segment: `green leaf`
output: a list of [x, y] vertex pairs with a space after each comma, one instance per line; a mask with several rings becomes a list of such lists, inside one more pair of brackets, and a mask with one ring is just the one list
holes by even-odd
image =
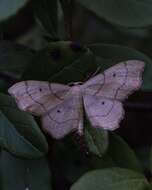
[[[71, 0], [60, 0], [59, 2], [61, 6], [58, 7], [61, 7], [61, 11], [59, 8], [60, 13], [59, 11], [59, 15], [60, 17], [59, 18], [63, 17], [64, 18], [63, 20], [64, 22], [62, 23], [66, 26], [65, 27], [64, 29], [66, 30], [65, 33], [66, 33], [64, 38], [69, 39], [73, 39], [73, 26], [74, 20], [73, 22], [74, 14], [72, 13], [75, 13], [75, 2]], [[75, 33], [77, 33], [76, 30]], [[80, 38], [79, 41], [81, 41]]]
[[69, 64], [64, 66], [61, 70], [52, 76], [51, 76], [49, 80], [52, 81], [56, 81], [62, 83], [67, 83], [79, 81], [84, 81], [88, 79], [91, 75], [90, 73], [94, 73], [91, 71], [95, 71], [96, 67], [95, 60], [94, 60], [95, 58], [92, 53], [91, 51], [87, 50], [86, 52], [79, 57], [70, 62]]
[[72, 42], [53, 42], [55, 43], [50, 43], [48, 47], [44, 49], [39, 51], [35, 56], [32, 63], [31, 64], [25, 72], [23, 78], [21, 79], [25, 80], [29, 79], [42, 80], [46, 80], [63, 83], [67, 83], [72, 81], [72, 82], [86, 79], [90, 73], [91, 72], [96, 69], [96, 66], [94, 62], [94, 57], [92, 53], [89, 49], [79, 45]]
[[152, 61], [149, 57], [142, 53], [134, 49], [123, 46], [118, 45], [104, 44], [98, 43], [100, 44], [94, 44], [89, 46], [89, 47], [94, 54], [96, 55], [96, 59], [102, 71], [115, 64], [121, 61], [124, 61], [132, 59], [142, 60], [145, 61], [146, 64], [143, 76], [143, 83], [141, 89], [144, 90], [152, 90], [152, 74], [151, 76], [152, 70]]
[[[93, 167], [91, 168], [96, 169], [98, 169], [108, 167], [117, 167], [131, 169], [142, 173], [143, 171], [143, 169], [135, 153], [134, 152], [122, 138], [114, 133], [109, 133], [108, 140], [109, 140], [108, 144], [108, 148], [106, 148], [106, 152], [102, 152], [105, 153], [99, 158], [100, 157], [95, 157], [90, 160], [90, 164], [91, 163]], [[95, 151], [97, 148], [95, 147], [91, 143], [91, 148]], [[100, 138], [99, 141], [102, 142], [102, 138]], [[97, 155], [99, 156], [98, 153]], [[93, 146], [93, 149], [92, 147]]]
[[[48, 47], [44, 49], [39, 51], [34, 57], [33, 62], [29, 65], [24, 74], [22, 80], [32, 79], [39, 80], [49, 80], [57, 82], [66, 83], [73, 81], [85, 81], [89, 74], [94, 72], [100, 66], [102, 71], [115, 64], [121, 61], [132, 59], [137, 59], [145, 61], [146, 65], [145, 70], [143, 76], [143, 81], [142, 90], [152, 90], [152, 77], [151, 73], [152, 69], [152, 61], [149, 57], [142, 53], [134, 49], [123, 46], [116, 45], [102, 44], [96, 44], [88, 46], [91, 49], [83, 48], [78, 50], [74, 50], [70, 47], [73, 42], [58, 42], [54, 43], [50, 43]], [[96, 55], [96, 61], [94, 60]]]
[[20, 79], [20, 78], [22, 75], [27, 66], [30, 62], [32, 59], [34, 54], [32, 50], [29, 49], [24, 46], [7, 41], [1, 41], [0, 46], [0, 73], [8, 74], [8, 75], [17, 78], [15, 79]]
[[100, 157], [104, 156], [103, 155], [106, 151], [108, 147], [108, 132], [106, 130], [94, 128], [92, 127], [88, 124], [89, 125], [85, 125], [85, 130], [84, 134], [85, 136], [85, 140], [89, 149], [89, 151], [96, 155]]
[[38, 0], [33, 0], [33, 6], [36, 16], [38, 19], [40, 23], [46, 30], [51, 36], [52, 38], [57, 39], [58, 37], [57, 33], [58, 23], [58, 15], [57, 0], [42, 0], [44, 1]]
[[115, 164], [115, 166], [119, 167], [126, 168], [138, 171], [138, 172], [142, 172], [142, 170], [141, 165], [134, 152], [123, 139], [119, 136], [113, 133], [109, 135], [109, 144], [107, 154], [112, 160]]
[[152, 2], [149, 0], [145, 0], [139, 1], [141, 0], [136, 1], [130, 0], [126, 0], [124, 1], [120, 0], [114, 1], [116, 0], [94, 0], [93, 2], [89, 0], [77, 0], [77, 1], [88, 9], [94, 12], [98, 17], [103, 18], [112, 23], [123, 26], [128, 27], [142, 27], [147, 26], [152, 24]]
[[86, 190], [84, 189], [91, 190], [115, 190], [150, 190], [151, 188], [146, 179], [142, 174], [134, 172], [134, 171], [126, 169], [116, 168], [107, 168], [109, 169], [95, 170], [87, 173], [78, 180], [70, 189], [71, 190]]
[[1, 91], [5, 90], [8, 86], [9, 85], [15, 81], [20, 80], [24, 71], [29, 63], [30, 63], [33, 57], [34, 53], [34, 52], [27, 48], [21, 45], [17, 44], [7, 41], [1, 41], [0, 46], [0, 89]]
[[31, 115], [18, 109], [12, 97], [6, 95], [0, 94], [0, 145], [1, 147], [6, 149], [13, 154], [17, 156], [28, 158], [38, 158], [43, 156], [43, 155], [47, 153], [48, 147], [46, 140], [44, 136], [40, 130], [38, 126]]
[[0, 179], [1, 177], [1, 182], [2, 190], [22, 190], [20, 189], [28, 190], [32, 189], [33, 190], [50, 190], [52, 189], [51, 184], [51, 173], [50, 173], [48, 161], [44, 158], [39, 159], [35, 160], [28, 160], [16, 158], [5, 151], [1, 151], [0, 156], [0, 170], [1, 174]]
[[151, 162], [152, 160], [151, 161], [152, 158], [150, 158], [151, 156], [151, 149], [150, 151], [151, 147], [148, 145], [149, 146], [145, 145], [147, 146], [142, 146], [136, 147], [135, 152], [138, 158], [142, 164], [143, 170], [144, 171], [149, 171], [150, 166], [152, 168]]
[[0, 3], [0, 22], [16, 14], [19, 10], [25, 6], [28, 1], [29, 0], [1, 0]]

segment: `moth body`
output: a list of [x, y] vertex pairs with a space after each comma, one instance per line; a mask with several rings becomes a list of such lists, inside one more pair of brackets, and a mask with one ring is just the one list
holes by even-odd
[[35, 115], [41, 116], [42, 125], [43, 129], [53, 137], [57, 139], [63, 138], [66, 135], [72, 131], [77, 130], [79, 134], [83, 134], [83, 125], [84, 111], [93, 128], [94, 127], [101, 128], [108, 130], [113, 130], [119, 127], [119, 124], [122, 119], [124, 115], [124, 111], [122, 103], [123, 100], [136, 90], [140, 88], [142, 83], [142, 73], [145, 65], [143, 61], [134, 60], [130, 60], [117, 64], [103, 72], [95, 76], [84, 83], [80, 82], [74, 82], [67, 85], [60, 84], [56, 83], [51, 83], [47, 81], [24, 81], [17, 83], [11, 87], [8, 91], [16, 100], [17, 105], [20, 109], [31, 113]]

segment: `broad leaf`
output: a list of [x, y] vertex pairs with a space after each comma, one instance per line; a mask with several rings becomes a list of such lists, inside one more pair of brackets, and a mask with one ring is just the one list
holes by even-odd
[[48, 47], [44, 49], [39, 51], [35, 56], [32, 63], [25, 72], [23, 78], [25, 80], [29, 79], [42, 80], [47, 80], [56, 82], [65, 83], [86, 79], [91, 72], [96, 69], [96, 65], [92, 63], [94, 63], [94, 57], [91, 51], [88, 49], [75, 43], [71, 42], [53, 42], [55, 43], [50, 43]]
[[85, 125], [85, 140], [88, 146], [90, 152], [91, 152], [96, 155], [100, 157], [104, 156], [103, 155], [106, 151], [108, 147], [108, 139], [109, 141], [108, 136], [108, 132], [106, 130], [94, 128], [92, 127], [88, 124], [89, 125]]
[[70, 190], [86, 190], [84, 189], [91, 190], [115, 190], [150, 190], [151, 188], [146, 179], [142, 174], [134, 172], [134, 171], [126, 169], [116, 168], [107, 168], [109, 169], [95, 170], [87, 173], [83, 176], [72, 186]]
[[135, 151], [138, 158], [142, 164], [143, 170], [144, 171], [149, 171], [149, 167], [152, 172], [152, 164], [151, 149], [150, 151], [151, 147], [146, 145], [147, 146], [142, 146], [136, 147]]
[[50, 36], [54, 39], [58, 38], [57, 34], [58, 22], [58, 15], [57, 0], [42, 0], [44, 1], [38, 0], [33, 0], [33, 9], [34, 7], [35, 14], [37, 18], [41, 24], [46, 30]]
[[107, 154], [112, 160], [115, 164], [115, 166], [119, 167], [126, 168], [134, 170], [141, 172], [142, 170], [141, 165], [134, 152], [123, 139], [119, 136], [113, 133], [109, 135], [109, 144]]
[[6, 95], [0, 94], [0, 145], [1, 147], [6, 149], [13, 154], [17, 156], [29, 158], [37, 158], [41, 157], [45, 154], [47, 153], [48, 147], [46, 140], [44, 136], [40, 130], [38, 126], [31, 115], [18, 109], [12, 97]]
[[29, 0], [1, 0], [0, 3], [0, 22], [16, 14], [19, 10], [25, 6], [28, 1]]
[[21, 45], [16, 44], [8, 41], [1, 41], [0, 46], [0, 87], [1, 91], [6, 89], [8, 86], [16, 81], [20, 80], [24, 71], [29, 63], [30, 63], [33, 57], [34, 53], [34, 52], [27, 48]]
[[152, 24], [152, 2], [149, 0], [145, 0], [139, 1], [141, 0], [136, 1], [130, 0], [126, 0], [124, 1], [120, 0], [114, 1], [116, 0], [94, 0], [93, 2], [89, 0], [77, 0], [77, 1], [88, 9], [94, 12], [98, 17], [103, 18], [110, 22], [115, 24], [124, 26], [129, 27], [140, 27], [147, 26]]
[[50, 173], [48, 161], [44, 158], [39, 159], [35, 160], [20, 159], [15, 157], [11, 155], [5, 151], [1, 151], [0, 156], [0, 164], [1, 180], [2, 190], [22, 190], [20, 189], [28, 190], [32, 189], [33, 190], [50, 190], [52, 189], [51, 184], [51, 173]]

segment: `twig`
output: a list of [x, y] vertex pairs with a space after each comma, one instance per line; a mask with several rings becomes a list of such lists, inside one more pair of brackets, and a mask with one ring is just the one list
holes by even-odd
[[19, 80], [14, 77], [8, 75], [3, 73], [0, 73], [0, 80], [3, 80], [11, 85], [18, 82]]
[[72, 42], [73, 38], [73, 18], [74, 4], [74, 0], [60, 0], [61, 5], [63, 10], [65, 23], [65, 26], [69, 40], [71, 40]]

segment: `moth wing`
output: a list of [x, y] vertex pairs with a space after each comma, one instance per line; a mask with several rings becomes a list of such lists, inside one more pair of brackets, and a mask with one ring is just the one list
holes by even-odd
[[81, 135], [83, 128], [83, 117], [82, 98], [72, 95], [68, 97], [63, 101], [62, 102], [51, 109], [50, 108], [49, 112], [42, 116], [42, 126], [45, 131], [53, 137], [57, 139], [63, 138], [66, 135], [72, 131], [77, 130]]
[[142, 81], [142, 73], [144, 69], [144, 65], [145, 65], [143, 61], [133, 60], [128, 61], [119, 63], [114, 66], [111, 67], [104, 72], [96, 76], [84, 83], [84, 93], [92, 95], [96, 95], [105, 98], [115, 99], [119, 100], [123, 100], [130, 94], [136, 90], [140, 88]]
[[83, 98], [85, 110], [87, 117], [91, 123], [93, 127], [97, 128], [101, 128], [109, 130], [113, 130], [119, 127], [119, 124], [123, 117], [124, 113], [122, 103], [116, 100], [106, 99], [108, 98], [102, 98], [98, 96], [94, 95], [84, 95]]
[[18, 83], [17, 83], [10, 88], [9, 88], [8, 92], [14, 97], [18, 105], [18, 106], [21, 110], [33, 113], [35, 115], [42, 115], [46, 113], [50, 108], [55, 106], [61, 102], [62, 102], [64, 98], [69, 91], [69, 87], [65, 85], [46, 82], [47, 81], [23, 81]]

